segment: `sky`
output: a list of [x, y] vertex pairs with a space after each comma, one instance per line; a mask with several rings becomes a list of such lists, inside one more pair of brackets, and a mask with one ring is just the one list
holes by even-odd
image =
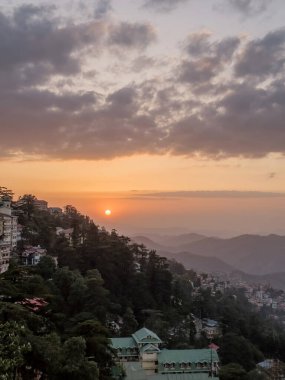
[[[222, 236], [231, 236], [242, 233], [285, 233], [285, 4], [283, 0], [50, 0], [0, 0], [0, 185], [14, 190], [15, 198], [29, 192], [53, 206], [72, 204], [81, 212], [90, 215], [96, 223], [129, 234], [152, 231], [163, 233], [196, 232]], [[111, 208], [112, 214], [107, 217], [103, 212]]]

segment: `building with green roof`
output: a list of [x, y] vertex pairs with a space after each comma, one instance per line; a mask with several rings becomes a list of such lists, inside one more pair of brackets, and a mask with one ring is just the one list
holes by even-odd
[[161, 344], [162, 342], [158, 336], [155, 333], [144, 327], [132, 334], [132, 336], [139, 346], [140, 345], [145, 345], [146, 343]]
[[117, 355], [120, 360], [134, 361], [138, 361], [139, 359], [139, 350], [136, 341], [132, 338], [134, 337], [123, 337], [121, 338], [111, 338], [111, 347], [115, 350]]
[[111, 338], [111, 344], [120, 362], [132, 362], [132, 368], [136, 368], [136, 372], [138, 376], [149, 375], [160, 374], [165, 376], [164, 379], [167, 380], [170, 375], [194, 374], [210, 374], [217, 375], [219, 366], [219, 358], [217, 352], [212, 349], [201, 349], [175, 350], [161, 349], [162, 341], [155, 333], [146, 328], [142, 328], [134, 333], [131, 337], [115, 338]]
[[208, 380], [210, 379], [215, 380], [219, 380], [219, 378], [214, 376], [210, 378], [208, 373], [185, 373], [171, 374], [173, 373], [165, 374], [156, 373], [154, 374], [148, 374], [144, 371], [139, 362], [124, 362], [125, 377], [126, 375], [125, 380]]
[[158, 373], [189, 373], [210, 372], [217, 373], [219, 365], [219, 360], [217, 352], [211, 349], [199, 349], [177, 350], [170, 350], [164, 349], [157, 355], [158, 361]]

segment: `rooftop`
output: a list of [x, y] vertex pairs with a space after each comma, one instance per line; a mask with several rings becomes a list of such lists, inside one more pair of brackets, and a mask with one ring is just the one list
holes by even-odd
[[155, 343], [162, 343], [162, 342], [158, 336], [155, 333], [148, 329], [144, 327], [134, 333], [132, 336], [135, 340], [138, 344], [139, 343], [142, 341], [144, 342], [142, 343], [153, 343], [155, 340]]
[[158, 363], [190, 363], [188, 362], [195, 363], [201, 362], [219, 361], [219, 359], [216, 351], [209, 349], [199, 349], [177, 350], [170, 350], [164, 349], [159, 353], [158, 358]]
[[112, 347], [116, 349], [121, 348], [136, 348], [137, 346], [135, 340], [131, 337], [121, 337], [119, 338], [111, 338]]
[[[138, 362], [125, 362], [124, 367], [126, 371], [126, 380], [209, 380], [209, 375], [206, 373], [189, 373], [181, 374], [159, 374], [147, 375]], [[218, 378], [214, 376], [213, 380], [218, 380]]]

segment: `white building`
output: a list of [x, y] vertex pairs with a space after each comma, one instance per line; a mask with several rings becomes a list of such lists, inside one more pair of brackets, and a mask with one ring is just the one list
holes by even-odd
[[203, 318], [203, 331], [208, 339], [211, 340], [221, 335], [221, 331], [218, 322], [214, 320], [205, 318], [204, 320]]
[[71, 246], [72, 244], [72, 240], [73, 230], [74, 232], [73, 228], [63, 229], [65, 228], [60, 227], [56, 227], [56, 234], [57, 236], [61, 236], [61, 235], [65, 237], [68, 241]]
[[22, 253], [21, 258], [22, 264], [28, 266], [32, 266], [37, 265], [40, 261], [41, 258], [47, 254], [46, 249], [42, 248], [39, 246], [27, 246], [23, 252]]
[[9, 199], [3, 198], [0, 201], [0, 273], [4, 272], [8, 269], [11, 256], [13, 249], [15, 249], [17, 245], [17, 217], [12, 215], [11, 202]]

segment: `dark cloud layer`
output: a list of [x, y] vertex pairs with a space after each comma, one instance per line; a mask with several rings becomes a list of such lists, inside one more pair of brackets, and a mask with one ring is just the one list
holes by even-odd
[[136, 24], [125, 22], [119, 23], [121, 24], [111, 26], [109, 40], [108, 39], [109, 44], [124, 48], [136, 48], [138, 49], [145, 48], [151, 43], [155, 41], [156, 37], [155, 32], [153, 28], [150, 24]]
[[285, 61], [285, 28], [267, 34], [264, 38], [251, 41], [246, 47], [240, 56], [235, 67], [236, 74], [239, 76], [250, 76], [260, 78], [281, 74], [284, 75]]
[[0, 67], [1, 71], [8, 71], [12, 69], [23, 69], [25, 64], [34, 66], [44, 64], [49, 67], [49, 70], [55, 73], [70, 74], [75, 73], [80, 71], [80, 60], [72, 54], [88, 45], [96, 45], [102, 37], [104, 29], [102, 23], [89, 23], [88, 25], [66, 26], [59, 28], [55, 23], [51, 21], [52, 14], [50, 9], [42, 7], [24, 6], [16, 10], [11, 18], [0, 13], [0, 32], [1, 36], [0, 43]]
[[[10, 16], [0, 13], [0, 131], [0, 156], [4, 158], [21, 155], [61, 159], [100, 159], [144, 153], [193, 156], [198, 155], [214, 158], [239, 156], [252, 157], [262, 157], [270, 153], [285, 153], [285, 103], [284, 62], [285, 34], [284, 30], [273, 31], [262, 38], [245, 42], [234, 36], [218, 40], [205, 33], [192, 34], [185, 41], [178, 64], [167, 66], [167, 73], [148, 80], [137, 77], [137, 81], [126, 84], [118, 84], [116, 89], [106, 88], [105, 92], [98, 94], [97, 89], [79, 90], [76, 83], [82, 72], [82, 68], [89, 55], [95, 60], [103, 53], [117, 49], [121, 52], [120, 64], [133, 50], [142, 60], [130, 58], [130, 64], [135, 72], [148, 69], [155, 62], [140, 52], [156, 39], [152, 25], [147, 24], [111, 22], [102, 18], [79, 24], [64, 24], [53, 15], [51, 9], [29, 6], [19, 8]], [[57, 78], [72, 84], [60, 87], [55, 85]]]

